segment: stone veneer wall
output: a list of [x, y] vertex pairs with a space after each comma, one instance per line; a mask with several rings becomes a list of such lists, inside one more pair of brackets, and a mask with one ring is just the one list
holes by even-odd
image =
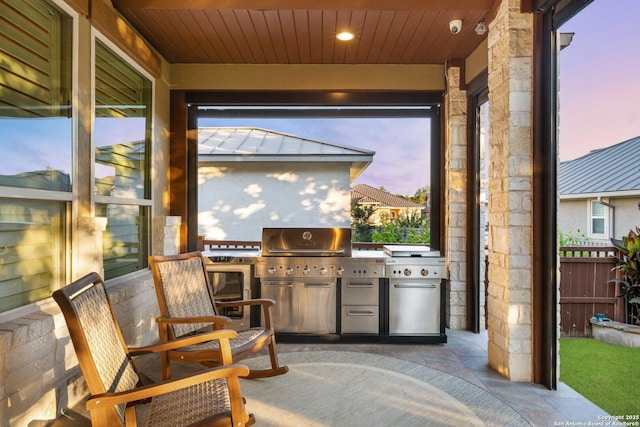
[[520, 13], [520, 0], [502, 0], [495, 20], [491, 22], [488, 35], [489, 59], [488, 79], [490, 111], [490, 132], [489, 201], [488, 206], [490, 242], [489, 254], [488, 323], [488, 351], [490, 366], [506, 377], [518, 381], [530, 381], [532, 377], [532, 211], [531, 195], [532, 189], [532, 96], [533, 16]]
[[[4, 314], [0, 327], [0, 427], [43, 425], [61, 415], [61, 411], [78, 403], [89, 393], [80, 370], [64, 319], [54, 301], [50, 297], [29, 311], [19, 309], [14, 317], [9, 319]], [[159, 340], [155, 320], [159, 313], [151, 272], [147, 269], [121, 278], [111, 280], [106, 283], [108, 295], [112, 304], [126, 343], [130, 346], [148, 345]], [[175, 253], [180, 218], [170, 217], [158, 217], [153, 222], [161, 229], [162, 241], [154, 239], [154, 246], [164, 248], [166, 254]], [[85, 217], [83, 228], [101, 242], [100, 223]], [[101, 244], [93, 245], [101, 250]]]
[[460, 90], [461, 69], [457, 67], [450, 67], [446, 70], [447, 76], [447, 86], [445, 100], [445, 116], [447, 120], [446, 148], [444, 153], [445, 161], [445, 180], [446, 185], [445, 196], [445, 222], [444, 220], [446, 256], [450, 271], [450, 279], [448, 285], [446, 303], [446, 312], [447, 326], [452, 329], [463, 329], [467, 327], [466, 310], [467, 299], [466, 288], [466, 237], [470, 231], [466, 220], [467, 204], [467, 96], [465, 90]]
[[179, 235], [180, 237], [181, 217], [177, 216], [159, 216], [154, 217], [153, 226], [153, 232], [152, 255], [163, 255], [176, 254], [179, 252], [180, 242]]

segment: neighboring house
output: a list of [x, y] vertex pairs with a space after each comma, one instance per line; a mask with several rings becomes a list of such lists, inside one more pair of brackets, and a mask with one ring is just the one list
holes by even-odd
[[627, 234], [630, 229], [640, 225], [640, 167], [638, 161], [638, 153], [640, 153], [640, 136], [612, 146], [592, 151], [586, 155], [576, 159], [560, 163], [558, 180], [559, 186], [558, 230], [577, 238], [586, 238], [586, 243], [609, 244], [611, 237], [619, 238]]
[[362, 206], [372, 206], [375, 210], [370, 220], [371, 225], [380, 225], [389, 220], [394, 220], [402, 216], [421, 215], [425, 215], [425, 206], [414, 202], [405, 198], [393, 195], [386, 191], [374, 188], [365, 184], [357, 184], [352, 187], [351, 192], [351, 201], [352, 205], [358, 204]]
[[96, 173], [95, 171], [97, 194], [120, 197], [128, 197], [143, 198], [144, 167], [145, 157], [145, 141], [135, 141], [131, 142], [109, 145], [95, 148]]
[[[127, 199], [144, 199], [145, 150], [145, 140], [95, 147], [95, 191], [98, 196], [111, 196]], [[105, 218], [106, 228], [103, 237], [104, 275], [109, 278], [135, 271], [145, 264], [143, 259], [145, 252], [141, 250], [139, 242], [140, 238], [138, 224], [131, 220], [139, 215], [140, 207], [133, 205], [108, 203], [96, 203], [95, 216]]]
[[262, 227], [350, 227], [350, 184], [372, 162], [375, 152], [318, 141], [259, 128], [200, 128], [198, 132], [198, 216], [199, 234], [213, 240], [261, 240]]

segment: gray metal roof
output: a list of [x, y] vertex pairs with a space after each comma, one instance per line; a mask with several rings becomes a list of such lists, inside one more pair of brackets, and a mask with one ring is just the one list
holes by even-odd
[[374, 151], [366, 150], [324, 142], [275, 131], [257, 128], [200, 128], [198, 134], [199, 147], [198, 151], [199, 155], [327, 155], [375, 155]]
[[632, 195], [640, 194], [640, 136], [609, 147], [594, 150], [583, 156], [573, 160], [561, 162], [559, 166], [558, 183], [559, 194], [563, 196], [585, 194], [619, 193]]
[[306, 138], [275, 131], [257, 128], [248, 128], [211, 127], [198, 129], [198, 162], [235, 162], [240, 161], [269, 162], [351, 162], [350, 173], [352, 182], [373, 161], [374, 151], [345, 146]]

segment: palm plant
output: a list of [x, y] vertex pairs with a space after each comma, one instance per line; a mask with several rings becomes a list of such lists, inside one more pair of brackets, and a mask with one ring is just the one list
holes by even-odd
[[612, 244], [619, 250], [619, 256], [616, 257], [619, 263], [614, 269], [623, 272], [623, 278], [610, 280], [611, 283], [620, 283], [620, 292], [619, 297], [623, 297], [629, 306], [630, 310], [629, 315], [630, 323], [635, 324], [640, 324], [640, 227], [636, 227], [620, 240], [618, 239], [611, 239]]

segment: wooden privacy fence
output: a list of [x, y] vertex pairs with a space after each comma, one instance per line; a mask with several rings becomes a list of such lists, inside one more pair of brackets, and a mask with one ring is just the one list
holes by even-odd
[[590, 336], [590, 318], [596, 313], [605, 313], [609, 319], [625, 323], [625, 303], [623, 299], [616, 296], [619, 292], [619, 285], [608, 283], [611, 278], [621, 277], [617, 270], [611, 271], [617, 264], [617, 260], [613, 257], [617, 250], [613, 247], [561, 247], [560, 252], [560, 287], [561, 337], [577, 337]]

